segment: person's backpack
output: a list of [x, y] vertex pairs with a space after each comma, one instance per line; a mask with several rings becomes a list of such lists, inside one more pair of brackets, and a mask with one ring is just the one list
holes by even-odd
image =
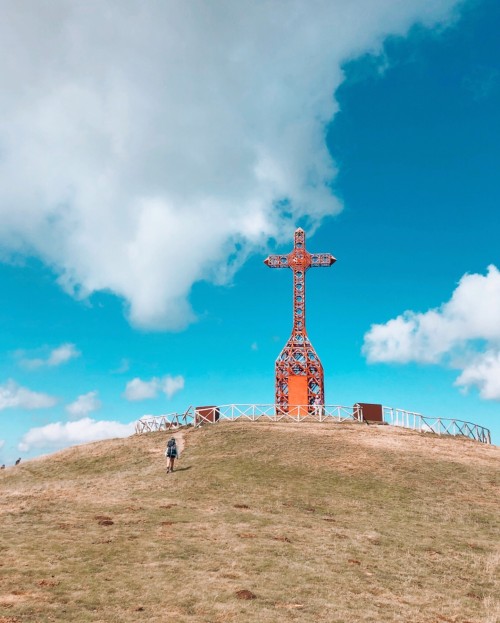
[[165, 456], [171, 458], [175, 458], [177, 457], [177, 453], [176, 442], [173, 438], [168, 441], [165, 453]]

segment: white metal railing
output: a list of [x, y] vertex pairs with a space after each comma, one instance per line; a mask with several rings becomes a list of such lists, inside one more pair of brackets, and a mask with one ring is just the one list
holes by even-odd
[[212, 422], [214, 417], [218, 420], [227, 420], [231, 421], [240, 420], [248, 420], [253, 421], [260, 420], [281, 421], [285, 420], [294, 421], [314, 420], [320, 422], [332, 420], [339, 421], [352, 420], [356, 419], [356, 408], [348, 406], [330, 405], [318, 406], [298, 405], [290, 406], [287, 411], [274, 404], [259, 405], [255, 404], [230, 404], [211, 408], [205, 413], [206, 409], [195, 411], [195, 419], [197, 423]]
[[213, 407], [205, 407], [197, 409], [191, 407], [182, 414], [174, 413], [157, 416], [149, 415], [144, 416], [135, 423], [135, 430], [137, 434], [156, 431], [173, 429], [187, 425], [200, 425], [204, 423], [214, 423], [220, 421], [233, 421], [240, 420], [255, 421], [259, 420], [278, 421], [335, 421], [339, 422], [357, 420], [358, 408], [337, 405], [311, 406], [306, 405], [290, 407], [287, 412], [274, 404], [230, 404]]
[[[312, 406], [306, 405], [289, 407], [287, 411], [275, 404], [229, 404], [225, 405], [195, 408], [191, 406], [183, 413], [172, 413], [158, 416], [148, 415], [141, 418], [135, 423], [135, 432], [139, 434], [156, 431], [176, 429], [182, 426], [191, 425], [197, 426], [224, 421], [294, 421], [298, 422], [307, 421], [330, 422], [364, 421], [362, 406], [358, 404], [352, 406], [330, 405]], [[483, 443], [491, 444], [491, 435], [489, 430], [476, 424], [460, 420], [435, 417], [431, 418], [418, 413], [384, 406], [382, 407], [384, 423], [420, 431], [446, 435], [464, 436]]]
[[464, 436], [486, 444], [491, 444], [491, 434], [488, 429], [479, 425], [469, 422], [450, 418], [430, 417], [417, 413], [391, 407], [383, 406], [383, 415], [384, 421], [391, 425], [404, 427], [423, 432], [429, 432], [441, 435], [445, 435]]
[[172, 413], [158, 416], [150, 415], [146, 415], [140, 418], [135, 424], [135, 433], [139, 434], [179, 428], [180, 426], [184, 426], [192, 423], [192, 417], [189, 416], [190, 407], [184, 414]]

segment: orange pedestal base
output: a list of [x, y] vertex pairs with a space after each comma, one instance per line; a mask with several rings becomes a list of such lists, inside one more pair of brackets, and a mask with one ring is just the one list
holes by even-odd
[[292, 416], [302, 416], [304, 417], [308, 415], [308, 381], [307, 376], [298, 376], [290, 375], [288, 381], [288, 402], [289, 408], [288, 413]]

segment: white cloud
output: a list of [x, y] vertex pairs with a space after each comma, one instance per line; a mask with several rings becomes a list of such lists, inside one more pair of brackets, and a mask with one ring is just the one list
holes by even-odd
[[5, 445], [5, 440], [0, 440], [0, 449], [4, 447], [3, 446]]
[[54, 406], [57, 402], [56, 398], [44, 393], [35, 392], [19, 385], [14, 380], [9, 380], [0, 387], [0, 411], [9, 408], [20, 408], [28, 410], [46, 408]]
[[91, 391], [86, 394], [78, 396], [78, 398], [72, 403], [66, 406], [66, 410], [74, 419], [81, 418], [98, 409], [101, 407], [101, 402], [98, 398], [98, 391]]
[[25, 367], [31, 369], [35, 369], [43, 367], [56, 367], [71, 360], [71, 359], [79, 357], [81, 353], [77, 349], [75, 345], [70, 343], [66, 343], [50, 351], [48, 355], [44, 358], [29, 358], [25, 357], [21, 359], [21, 364]]
[[476, 274], [467, 274], [463, 276], [449, 301], [436, 308], [423, 313], [408, 311], [384, 324], [373, 325], [365, 336], [363, 350], [369, 362], [384, 362], [407, 363], [412, 362], [440, 364], [444, 363], [462, 371], [455, 384], [466, 389], [476, 385], [482, 398], [500, 400], [500, 272], [495, 266], [490, 265], [486, 275]]
[[310, 231], [325, 217], [342, 209], [330, 188], [336, 170], [325, 144], [325, 127], [338, 109], [333, 93], [343, 79], [342, 62], [367, 51], [379, 52], [386, 34], [404, 34], [416, 20], [430, 26], [449, 17], [459, 0], [316, 0], [312, 2], [196, 0], [190, 2], [121, 0], [55, 0], [49, 3], [28, 0], [4, 6], [0, 28], [0, 251], [4, 254], [35, 254], [58, 272], [60, 285], [79, 297], [104, 289], [114, 293], [128, 302], [130, 321], [144, 327], [180, 329], [194, 318], [187, 298], [193, 284], [201, 279], [224, 284], [250, 252], [270, 238], [289, 236], [298, 218], [307, 215]]
[[470, 364], [466, 365], [462, 372], [455, 382], [457, 386], [461, 387], [466, 391], [472, 387], [476, 387], [479, 391], [481, 397], [485, 399], [500, 400], [500, 349], [496, 351], [489, 351], [477, 356]]
[[74, 344], [66, 343], [55, 349], [51, 352], [47, 361], [47, 366], [58, 366], [68, 361], [73, 358], [80, 356], [80, 352], [76, 348]]
[[184, 388], [184, 378], [181, 376], [172, 377], [168, 375], [160, 379], [161, 387], [161, 392], [162, 390], [169, 399], [176, 393]]
[[19, 451], [27, 452], [34, 448], [40, 449], [44, 448], [52, 451], [58, 449], [73, 445], [106, 439], [130, 436], [134, 431], [134, 423], [124, 424], [114, 421], [103, 420], [99, 421], [87, 417], [79, 420], [65, 423], [58, 422], [31, 429], [23, 436], [18, 446]]
[[125, 391], [125, 397], [131, 401], [137, 401], [155, 397], [158, 392], [158, 387], [157, 380], [153, 379], [150, 381], [143, 381], [137, 377], [128, 382]]
[[148, 381], [144, 381], [139, 378], [135, 378], [128, 382], [124, 394], [127, 400], [132, 401], [137, 401], [156, 397], [159, 392], [163, 392], [169, 399], [176, 393], [184, 388], [184, 379], [181, 375], [174, 377], [167, 375], [163, 377], [155, 377]]

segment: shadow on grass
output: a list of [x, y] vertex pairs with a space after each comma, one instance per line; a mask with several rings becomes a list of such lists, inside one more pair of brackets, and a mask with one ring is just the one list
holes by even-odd
[[191, 466], [188, 466], [180, 468], [176, 468], [172, 471], [175, 473], [176, 472], [186, 471], [191, 469], [193, 467]]

